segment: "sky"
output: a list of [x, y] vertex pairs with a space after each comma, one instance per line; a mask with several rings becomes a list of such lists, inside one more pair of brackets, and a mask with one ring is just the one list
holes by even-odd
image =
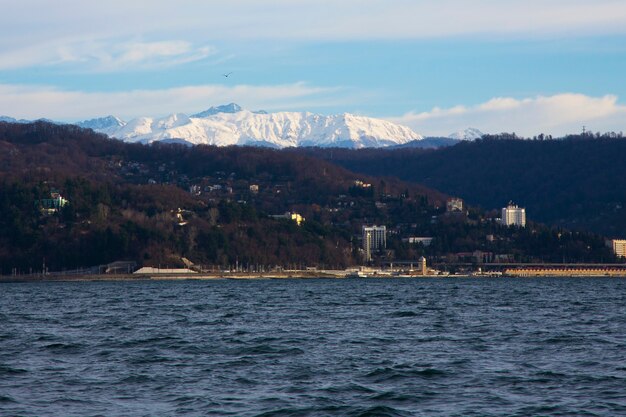
[[390, 120], [408, 126], [424, 136], [444, 136], [473, 126], [486, 133], [512, 132], [528, 138], [541, 133], [558, 136], [583, 130], [626, 132], [626, 0], [284, 0], [174, 1], [0, 0], [0, 115], [28, 119], [43, 118], [71, 122], [112, 114], [126, 120], [141, 116], [157, 117], [179, 112], [191, 114], [213, 106], [234, 102], [249, 110], [304, 111], [325, 114], [351, 113]]

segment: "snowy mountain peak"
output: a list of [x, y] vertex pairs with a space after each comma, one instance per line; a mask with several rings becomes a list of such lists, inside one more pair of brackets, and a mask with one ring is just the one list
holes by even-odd
[[480, 138], [483, 136], [483, 132], [475, 128], [468, 128], [464, 130], [458, 131], [447, 136], [452, 139], [461, 140], [475, 140]]
[[197, 118], [202, 118], [211, 116], [215, 115], [219, 113], [237, 113], [243, 110], [242, 107], [235, 103], [229, 103], [229, 104], [211, 107], [208, 109], [199, 113], [193, 115], [190, 117]]
[[176, 113], [157, 120], [155, 122], [157, 129], [169, 129], [178, 127], [186, 125], [191, 123], [191, 119], [186, 115], [182, 113]]
[[179, 112], [160, 118], [142, 117], [134, 119], [126, 123], [112, 116], [80, 123], [80, 127], [87, 127], [128, 142], [150, 143], [156, 141], [179, 142], [222, 146], [237, 145], [265, 146], [278, 148], [307, 146], [361, 148], [395, 146], [423, 138], [407, 127], [383, 120], [354, 115], [347, 113], [328, 116], [306, 112], [252, 112], [232, 103], [227, 105], [214, 107], [190, 117]]
[[126, 123], [120, 119], [114, 116], [110, 115], [105, 117], [92, 119], [76, 123], [80, 127], [85, 128], [89, 128], [93, 130], [98, 131], [113, 130], [124, 126]]

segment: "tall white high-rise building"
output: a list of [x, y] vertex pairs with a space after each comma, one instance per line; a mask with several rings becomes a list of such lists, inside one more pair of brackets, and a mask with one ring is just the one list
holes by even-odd
[[606, 245], [610, 248], [611, 248], [614, 254], [619, 257], [626, 257], [626, 240], [622, 239], [613, 239], [609, 240], [606, 240]]
[[510, 202], [506, 208], [502, 208], [501, 215], [501, 224], [508, 226], [516, 226], [525, 227], [526, 223], [526, 217], [525, 208], [521, 208], [514, 204]]
[[363, 248], [365, 255], [365, 260], [369, 262], [372, 258], [372, 253], [378, 250], [386, 248], [386, 226], [363, 226], [362, 229], [363, 244]]

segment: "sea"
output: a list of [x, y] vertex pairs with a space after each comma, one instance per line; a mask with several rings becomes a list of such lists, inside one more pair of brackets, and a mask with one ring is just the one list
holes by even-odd
[[0, 284], [0, 416], [482, 416], [626, 416], [626, 278], [557, 278], [523, 279], [490, 278], [388, 279], [307, 279], [172, 281], [52, 282]]

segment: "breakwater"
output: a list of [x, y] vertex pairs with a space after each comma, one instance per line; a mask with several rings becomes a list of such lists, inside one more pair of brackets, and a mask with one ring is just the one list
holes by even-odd
[[618, 268], [516, 268], [512, 269], [506, 269], [503, 273], [503, 275], [513, 277], [626, 277], [626, 269]]

